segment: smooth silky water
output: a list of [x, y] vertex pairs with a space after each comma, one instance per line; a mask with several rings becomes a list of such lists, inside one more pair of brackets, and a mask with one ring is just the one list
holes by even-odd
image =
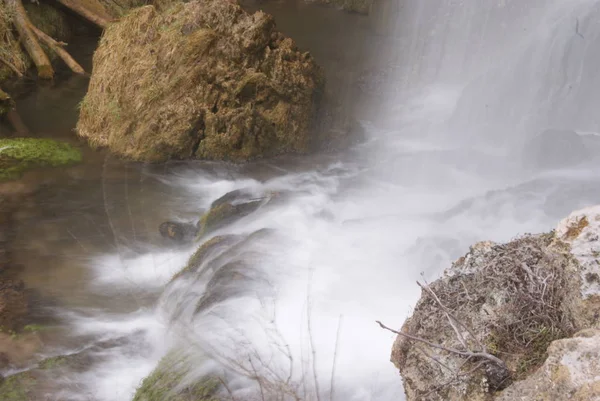
[[[284, 158], [242, 166], [194, 162], [160, 166], [126, 165], [100, 153], [91, 153], [89, 163], [69, 171], [69, 180], [40, 191], [20, 212], [16, 245], [18, 261], [24, 266], [22, 277], [40, 300], [35, 312], [49, 323], [42, 356], [87, 351], [86, 364], [49, 386], [46, 399], [116, 401], [131, 399], [141, 381], [169, 351], [183, 353], [191, 366], [181, 385], [208, 375], [224, 376], [235, 399], [370, 400], [404, 400], [400, 376], [389, 360], [394, 336], [376, 326], [376, 319], [398, 329], [420, 295], [415, 280], [433, 280], [477, 240], [506, 241], [523, 233], [547, 231], [574, 209], [599, 202], [600, 190], [597, 107], [600, 99], [596, 76], [600, 62], [596, 49], [600, 30], [594, 23], [600, 15], [600, 0], [434, 1], [377, 2], [373, 38], [380, 56], [371, 66], [371, 83], [376, 87], [369, 113], [360, 117], [367, 138], [343, 153]], [[197, 273], [171, 280], [199, 244], [175, 246], [158, 237], [158, 225], [165, 220], [196, 221], [215, 199], [234, 189], [285, 194], [280, 200], [203, 239], [234, 233], [234, 242], [209, 255]], [[579, 163], [532, 154], [526, 143], [547, 128], [576, 130], [587, 152], [565, 147]], [[267, 4], [259, 6], [284, 19], [297, 9]], [[285, 382], [286, 396], [272, 388]]]

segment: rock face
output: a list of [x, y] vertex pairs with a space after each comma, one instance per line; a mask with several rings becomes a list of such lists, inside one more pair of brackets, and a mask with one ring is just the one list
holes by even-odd
[[[578, 394], [581, 400], [598, 395], [600, 371], [593, 356], [600, 346], [598, 333], [569, 339], [576, 331], [600, 327], [600, 206], [574, 213], [560, 223], [556, 230], [547, 234], [525, 236], [503, 245], [486, 242], [476, 244], [435, 282], [426, 286], [413, 314], [402, 327], [403, 332], [449, 349], [460, 351], [463, 355], [433, 347], [399, 335], [392, 350], [392, 361], [399, 369], [404, 381], [407, 400], [431, 401], [436, 400], [550, 400], [571, 399], [569, 395]], [[508, 375], [498, 375], [498, 365], [481, 356], [465, 357], [464, 352], [483, 352], [502, 360], [508, 369]], [[552, 378], [556, 378], [553, 387], [547, 384]], [[540, 398], [542, 390], [548, 392]]]
[[542, 400], [555, 401], [591, 401], [600, 399], [600, 330], [594, 329], [589, 329], [578, 333], [574, 337], [553, 342], [548, 349], [548, 358], [542, 367], [530, 377], [513, 385], [494, 399], [498, 401], [538, 401]]
[[240, 162], [284, 153], [305, 152], [312, 147], [314, 135], [311, 129], [323, 84], [323, 74], [308, 53], [300, 52], [290, 39], [277, 32], [273, 18], [261, 12], [250, 15], [233, 2], [226, 0], [198, 0], [182, 4], [177, 4], [161, 13], [151, 6], [136, 9], [106, 30], [94, 58], [93, 72], [88, 93], [82, 103], [77, 131], [93, 145], [108, 148], [124, 158], [145, 161], [196, 158]]

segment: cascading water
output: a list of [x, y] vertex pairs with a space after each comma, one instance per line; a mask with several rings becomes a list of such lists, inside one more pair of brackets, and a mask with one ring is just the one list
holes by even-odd
[[[340, 155], [320, 155], [237, 168], [211, 165], [186, 165], [161, 174], [145, 173], [169, 188], [173, 219], [186, 219], [207, 209], [212, 201], [233, 190], [245, 190], [257, 199], [273, 193], [281, 195], [252, 213], [201, 240], [223, 235], [225, 240], [206, 254], [198, 267], [171, 280], [198, 247], [158, 249], [140, 246], [133, 232], [118, 229], [131, 223], [131, 203], [122, 190], [104, 189], [106, 211], [114, 222], [117, 239], [115, 253], [95, 255], [88, 263], [96, 274], [89, 292], [107, 297], [127, 293], [130, 304], [109, 312], [85, 309], [63, 313], [73, 333], [110, 343], [96, 351], [91, 371], [71, 372], [58, 394], [63, 399], [123, 400], [131, 398], [141, 379], [149, 374], [163, 356], [187, 362], [180, 386], [211, 375], [222, 378], [234, 399], [371, 400], [403, 400], [399, 375], [389, 359], [393, 336], [377, 327], [375, 319], [399, 328], [419, 295], [415, 281], [422, 275], [431, 280], [477, 240], [505, 241], [518, 234], [548, 230], [569, 211], [600, 200], [600, 149], [596, 108], [600, 103], [600, 92], [595, 91], [600, 57], [596, 51], [600, 30], [593, 22], [600, 16], [600, 0], [553, 0], [445, 1], [399, 1], [397, 21], [388, 30], [388, 91], [377, 118], [362, 122], [368, 134], [365, 142]], [[549, 127], [568, 131], [542, 138], [551, 150], [559, 146], [559, 152], [540, 154], [535, 137]]]

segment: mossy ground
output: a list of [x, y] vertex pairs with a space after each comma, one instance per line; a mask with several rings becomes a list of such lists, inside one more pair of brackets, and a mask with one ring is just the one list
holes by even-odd
[[11, 138], [9, 139], [0, 139], [0, 181], [3, 181], [18, 178], [25, 171], [32, 168], [41, 167], [54, 167], [68, 165], [80, 162], [82, 159], [81, 152], [72, 146], [67, 144], [49, 139], [25, 138]]

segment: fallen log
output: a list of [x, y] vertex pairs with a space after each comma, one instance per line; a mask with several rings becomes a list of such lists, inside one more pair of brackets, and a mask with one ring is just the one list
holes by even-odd
[[[112, 17], [107, 13], [102, 5], [95, 0], [56, 0], [61, 4], [66, 7], [103, 29], [112, 21]], [[92, 10], [83, 3], [88, 3], [98, 10], [103, 10], [97, 12]]]
[[30, 28], [31, 24], [21, 1], [22, 0], [6, 0], [14, 14], [13, 18], [13, 22], [17, 31], [28, 54], [29, 54], [37, 68], [38, 76], [43, 79], [52, 79], [54, 76], [54, 71], [48, 57], [37, 40], [35, 35]]
[[85, 71], [81, 65], [62, 47], [64, 44], [58, 42], [48, 35], [39, 29], [34, 26], [35, 25], [30, 24], [29, 27], [36, 35], [40, 39], [62, 59], [65, 63], [74, 73], [85, 75]]

